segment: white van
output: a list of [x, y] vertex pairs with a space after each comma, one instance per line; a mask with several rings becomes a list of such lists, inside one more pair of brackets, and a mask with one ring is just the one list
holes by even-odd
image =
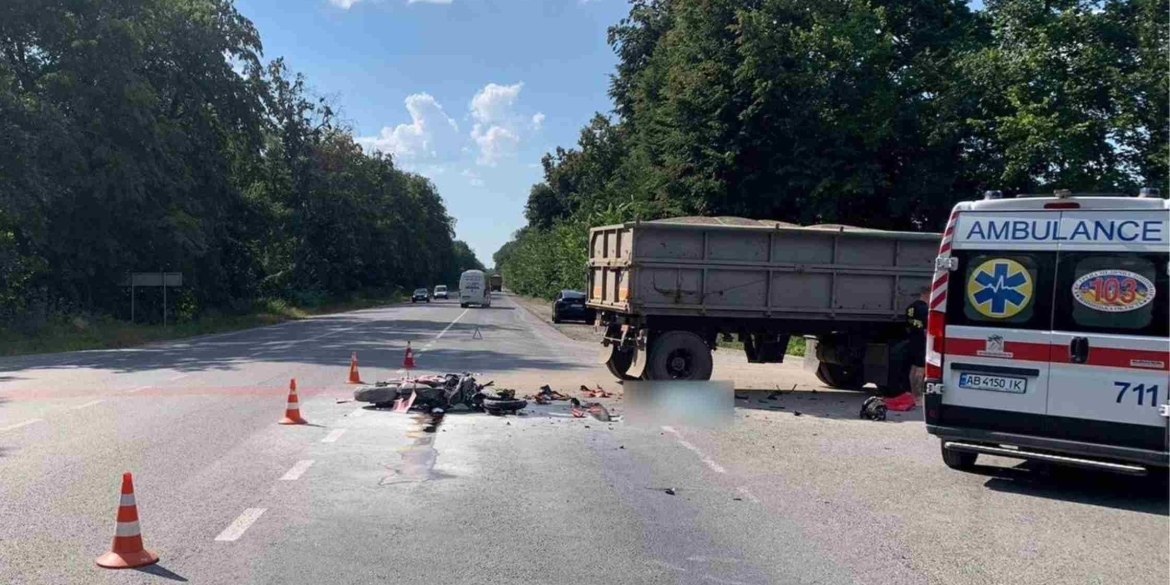
[[1144, 189], [1139, 197], [1076, 196], [1061, 190], [1054, 196], [1023, 196], [1006, 200], [997, 192], [988, 192], [982, 201], [959, 203], [952, 212], [936, 262], [927, 327], [925, 415], [928, 432], [941, 438], [943, 461], [952, 468], [969, 470], [981, 453], [1142, 475], [1150, 468], [1170, 465], [1170, 283], [1166, 274], [1170, 257], [1170, 204], [1153, 189]]
[[467, 270], [461, 274], [459, 285], [459, 298], [461, 307], [467, 307], [473, 304], [479, 305], [483, 307], [491, 307], [491, 292], [488, 287], [488, 280], [486, 274], [480, 270]]

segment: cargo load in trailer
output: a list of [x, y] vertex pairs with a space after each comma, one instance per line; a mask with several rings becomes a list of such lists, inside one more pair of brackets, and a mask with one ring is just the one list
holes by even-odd
[[791, 336], [807, 336], [806, 363], [829, 386], [858, 389], [868, 381], [883, 391], [902, 389], [908, 345], [907, 310], [928, 292], [940, 235], [933, 233], [896, 232], [835, 225], [803, 227], [781, 222], [733, 218], [678, 218], [592, 228], [590, 236], [588, 302], [605, 330], [601, 360], [622, 379], [710, 379], [713, 367], [712, 354], [718, 338], [739, 338], [750, 363], [782, 362]]

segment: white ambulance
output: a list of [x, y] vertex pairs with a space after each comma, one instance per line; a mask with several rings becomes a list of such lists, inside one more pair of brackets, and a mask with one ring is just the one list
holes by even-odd
[[927, 327], [925, 416], [928, 432], [941, 438], [943, 461], [950, 467], [967, 471], [982, 453], [1139, 475], [1170, 463], [1170, 285], [1167, 275], [1170, 252], [1170, 201], [1160, 198], [1158, 190], [1144, 188], [1138, 197], [1081, 196], [1058, 190], [1054, 196], [1022, 196], [1008, 200], [992, 190], [980, 201], [959, 203], [952, 212], [936, 262]]

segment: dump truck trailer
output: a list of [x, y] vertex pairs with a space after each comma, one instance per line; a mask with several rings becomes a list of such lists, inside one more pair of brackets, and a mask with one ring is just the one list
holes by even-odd
[[892, 379], [892, 365], [902, 358], [894, 348], [909, 336], [905, 312], [929, 288], [941, 235], [936, 233], [898, 232], [834, 225], [803, 227], [782, 222], [729, 218], [678, 218], [598, 227], [590, 229], [587, 306], [596, 310], [597, 324], [604, 329], [600, 359], [619, 379], [711, 379], [717, 339], [739, 340], [750, 363], [781, 363], [793, 335], [807, 339], [804, 365], [829, 386], [858, 389], [868, 381], [882, 390], [903, 386]]

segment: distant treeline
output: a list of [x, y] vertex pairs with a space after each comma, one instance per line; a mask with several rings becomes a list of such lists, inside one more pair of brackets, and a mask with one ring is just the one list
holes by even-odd
[[453, 240], [453, 222], [432, 182], [398, 169], [390, 158], [364, 153], [327, 101], [314, 97], [280, 59], [263, 64], [259, 33], [227, 0], [24, 0], [0, 5], [0, 326], [34, 323], [51, 315], [82, 313], [125, 316], [130, 295], [119, 283], [130, 271], [182, 271], [186, 285], [173, 293], [180, 315], [192, 318], [209, 309], [244, 309], [258, 297], [279, 297], [310, 304], [346, 297], [358, 291], [388, 293], [398, 288], [457, 282], [460, 271], [480, 264], [465, 243]]
[[576, 149], [559, 149], [543, 157], [544, 181], [531, 187], [526, 212], [528, 223], [493, 258], [512, 290], [547, 297], [559, 289], [583, 287], [586, 229], [604, 223], [682, 215], [734, 215], [807, 224], [841, 223], [902, 230], [941, 230], [953, 203], [994, 188], [1009, 194], [1056, 190], [1135, 193], [1142, 185], [1166, 189], [1170, 156], [1169, 1], [1161, 0], [985, 0], [983, 10], [972, 10], [966, 0], [633, 0], [628, 17], [609, 29], [609, 41], [620, 60], [609, 84], [616, 117], [598, 114], [582, 132]]

